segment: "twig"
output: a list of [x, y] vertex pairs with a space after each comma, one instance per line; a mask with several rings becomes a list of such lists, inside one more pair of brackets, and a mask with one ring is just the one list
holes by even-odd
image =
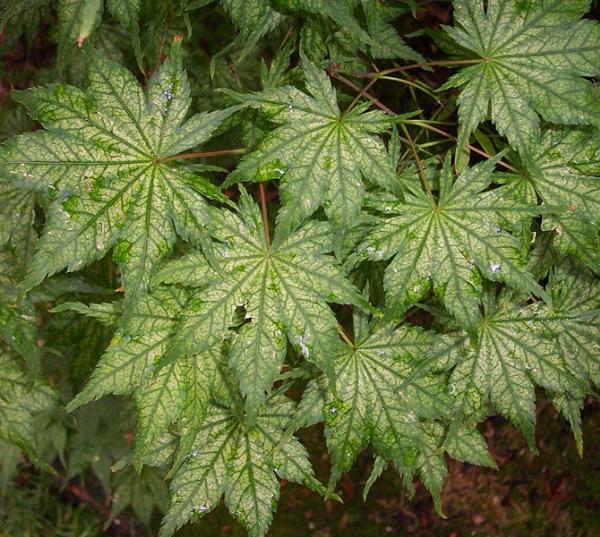
[[[421, 127], [430, 130], [448, 138], [456, 142], [458, 141], [458, 138], [443, 130], [433, 126], [421, 121], [415, 120], [407, 120], [407, 122]], [[488, 153], [470, 144], [466, 144], [466, 146], [475, 153], [486, 158], [493, 158]], [[515, 173], [520, 173], [517, 169], [511, 165], [500, 160], [497, 164]]]
[[338, 333], [344, 342], [355, 351], [356, 348], [349, 336], [344, 329], [341, 324], [337, 323], [336, 326]]
[[263, 225], [265, 241], [268, 249], [271, 243], [268, 219], [267, 206], [264, 184], [259, 182], [259, 192], [261, 208]]
[[418, 153], [415, 143], [411, 137], [406, 126], [402, 123], [401, 127], [407, 138], [409, 146], [413, 154], [418, 170], [420, 176], [424, 187], [428, 194], [430, 198], [434, 198], [430, 184], [427, 175], [423, 166], [422, 161]]
[[230, 149], [210, 151], [200, 152], [196, 152], [184, 153], [164, 158], [159, 160], [158, 162], [163, 163], [172, 161], [176, 160], [191, 159], [201, 158], [222, 156], [229, 155], [240, 155], [245, 153], [247, 149], [241, 148], [239, 149]]

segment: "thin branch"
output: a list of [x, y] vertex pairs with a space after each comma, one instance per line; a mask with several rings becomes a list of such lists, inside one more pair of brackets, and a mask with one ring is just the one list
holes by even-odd
[[267, 206], [264, 184], [259, 182], [259, 192], [262, 217], [265, 241], [268, 249], [271, 243], [268, 219]]
[[356, 348], [349, 336], [344, 329], [341, 324], [337, 323], [336, 326], [338, 333], [344, 342], [355, 351]]
[[418, 170], [420, 176], [424, 187], [428, 194], [430, 198], [434, 198], [430, 184], [417, 149], [415, 144], [408, 131], [408, 130], [404, 124], [402, 124], [401, 127], [407, 138], [409, 146], [413, 154]]
[[[408, 120], [405, 122], [413, 124], [432, 131], [437, 133], [450, 139], [456, 142], [458, 141], [458, 138], [443, 130], [428, 124], [428, 123], [416, 120]], [[488, 153], [470, 144], [465, 144], [469, 149], [475, 153], [486, 158], [493, 158]], [[511, 165], [500, 160], [497, 164], [515, 173], [520, 173], [517, 169]]]
[[375, 97], [363, 89], [362, 89], [350, 80], [336, 73], [337, 74], [331, 75], [361, 94], [366, 97], [373, 102], [373, 104], [385, 112], [391, 115], [397, 115], [395, 112], [385, 105]]
[[163, 163], [172, 161], [176, 160], [191, 159], [201, 158], [222, 156], [229, 155], [240, 155], [246, 153], [246, 149], [241, 148], [239, 149], [230, 149], [210, 151], [200, 152], [196, 152], [184, 153], [167, 157], [159, 160], [158, 162]]
[[352, 73], [355, 76], [365, 78], [375, 78], [401, 71], [417, 69], [425, 67], [432, 67], [436, 66], [447, 67], [475, 64], [483, 63], [487, 61], [484, 57], [479, 59], [465, 60], [454, 60], [443, 61], [445, 60], [427, 62], [411, 64], [403, 66], [399, 65], [395, 67], [376, 72], [360, 72], [356, 71]]

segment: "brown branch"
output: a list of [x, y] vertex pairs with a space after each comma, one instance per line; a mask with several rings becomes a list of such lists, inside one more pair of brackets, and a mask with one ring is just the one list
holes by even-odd
[[[407, 123], [411, 123], [419, 126], [426, 129], [430, 130], [448, 138], [456, 142], [458, 141], [458, 138], [443, 130], [428, 124], [424, 122], [413, 120], [407, 120]], [[486, 158], [493, 158], [488, 153], [470, 144], [466, 144], [466, 146], [475, 153]], [[497, 164], [515, 173], [519, 173], [517, 169], [511, 165], [500, 160]]]
[[[378, 108], [391, 115], [397, 115], [395, 112], [385, 105], [375, 97], [366, 91], [361, 90], [361, 88], [346, 78], [336, 73], [333, 76], [345, 84], [357, 91], [362, 91], [363, 95], [369, 99]], [[405, 123], [410, 123], [435, 132], [456, 142], [458, 141], [458, 138], [425, 122], [416, 120], [405, 120]], [[488, 153], [470, 144], [465, 144], [469, 149], [475, 153], [486, 158], [493, 158]], [[515, 173], [519, 173], [517, 169], [511, 165], [499, 160], [498, 165]], [[401, 140], [409, 145], [411, 145], [410, 141], [406, 138], [401, 137]]]
[[401, 126], [408, 140], [409, 146], [413, 154], [418, 170], [420, 176], [424, 187], [428, 194], [430, 198], [434, 198], [432, 191], [427, 175], [423, 166], [422, 161], [418, 153], [415, 143], [411, 137], [406, 127], [403, 123]]
[[201, 158], [222, 156], [231, 155], [240, 155], [245, 153], [247, 149], [241, 148], [239, 149], [229, 149], [209, 151], [184, 153], [163, 158], [158, 160], [159, 163], [163, 163], [172, 161], [176, 160], [191, 159]]
[[265, 240], [267, 248], [271, 245], [270, 235], [267, 208], [267, 204], [264, 185], [263, 183], [259, 183], [259, 192], [261, 208], [263, 225], [264, 233]]
[[349, 336], [344, 329], [341, 324], [337, 323], [336, 326], [338, 333], [344, 342], [350, 347], [354, 350], [356, 350], [356, 348]]

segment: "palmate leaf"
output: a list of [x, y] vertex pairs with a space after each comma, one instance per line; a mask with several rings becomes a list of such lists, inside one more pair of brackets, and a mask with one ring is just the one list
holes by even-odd
[[497, 159], [491, 159], [466, 170], [454, 181], [448, 158], [441, 173], [439, 198], [435, 199], [417, 185], [401, 199], [390, 196], [386, 197], [382, 216], [359, 249], [357, 255], [365, 259], [378, 260], [394, 257], [386, 269], [384, 282], [389, 309], [396, 314], [401, 314], [425, 296], [431, 288], [443, 301], [446, 308], [467, 328], [477, 325], [483, 277], [495, 281], [502, 281], [523, 291], [545, 296], [544, 291], [524, 267], [525, 257], [521, 241], [501, 226], [505, 219], [516, 221], [530, 218], [536, 211], [535, 205], [526, 202], [516, 203], [503, 197], [502, 189], [488, 190], [493, 178], [492, 173]]
[[250, 536], [261, 537], [266, 533], [279, 497], [279, 484], [277, 478], [305, 484], [320, 493], [325, 493], [323, 486], [316, 480], [305, 449], [295, 437], [284, 436], [294, 412], [294, 403], [281, 396], [271, 396], [258, 411], [253, 425], [248, 425], [244, 418], [243, 400], [221, 364], [219, 378], [213, 387], [213, 397], [207, 411], [204, 423], [193, 439], [190, 452], [174, 475], [171, 485], [171, 501], [161, 527], [160, 537], [168, 537], [188, 521], [199, 519], [217, 507], [223, 495], [227, 506], [233, 517], [246, 527]]
[[[432, 354], [446, 367], [454, 366], [450, 380], [450, 393], [454, 398], [457, 415], [467, 419], [479, 420], [487, 415], [489, 401], [493, 410], [505, 416], [521, 429], [532, 447], [534, 442], [535, 404], [535, 385], [546, 388], [550, 393], [579, 401], [591, 382], [598, 383], [600, 362], [599, 358], [600, 332], [599, 325], [600, 287], [591, 275], [581, 272], [580, 267], [563, 264], [551, 273], [548, 290], [553, 299], [553, 307], [539, 302], [523, 306], [521, 301], [512, 299], [509, 292], [503, 292], [497, 300], [488, 295], [475, 342], [467, 335], [441, 337]], [[558, 404], [559, 409], [565, 410], [566, 401]]]
[[488, 109], [491, 109], [491, 118], [500, 133], [507, 137], [510, 144], [521, 152], [529, 149], [539, 139], [539, 116], [550, 123], [576, 125], [599, 125], [600, 101], [598, 90], [583, 78], [600, 75], [600, 24], [591, 20], [580, 20], [590, 7], [590, 0], [542, 0], [529, 2], [513, 0], [453, 0], [456, 28], [446, 28], [448, 35], [473, 58], [474, 65], [468, 66], [449, 79], [444, 88], [463, 87], [459, 100], [459, 118], [461, 126], [459, 146], [464, 146], [477, 125], [488, 118]]
[[182, 123], [190, 105], [187, 78], [181, 67], [180, 44], [177, 40], [173, 47], [173, 58], [165, 63], [150, 82], [146, 97], [131, 73], [88, 48], [88, 87], [86, 93], [72, 86], [56, 85], [20, 92], [17, 97], [47, 129], [11, 139], [0, 153], [0, 166], [5, 175], [14, 185], [30, 189], [48, 189], [57, 198], [50, 206], [46, 227], [24, 286], [30, 288], [61, 269], [76, 270], [103, 256], [114, 246], [113, 256], [119, 265], [125, 290], [125, 315], [144, 290], [155, 264], [168, 254], [178, 234], [184, 238], [199, 238], [208, 222], [206, 207], [202, 194], [222, 199], [218, 190], [207, 181], [163, 159], [200, 144], [207, 140], [232, 109], [199, 114]]
[[598, 143], [600, 139], [600, 132], [596, 130], [557, 128], [549, 128], [543, 132], [540, 143], [531, 149], [525, 161], [529, 172], [528, 178], [523, 178], [522, 182], [535, 192], [546, 205], [565, 206], [568, 210], [560, 214], [544, 217], [541, 229], [554, 231], [553, 247], [562, 255], [572, 255], [594, 270], [600, 271], [600, 242], [598, 234], [600, 223], [600, 151]]
[[[220, 356], [219, 349], [183, 357], [161, 369], [157, 365], [168, 348], [177, 317], [184, 307], [186, 296], [175, 288], [165, 289], [158, 288], [137, 302], [126, 328], [118, 330], [109, 347], [101, 358], [86, 387], [67, 405], [67, 410], [72, 411], [82, 405], [109, 394], [124, 395], [133, 395], [138, 411], [138, 420], [135, 461], [138, 469], [146, 454], [175, 421], [179, 421], [180, 427], [192, 430], [203, 421], [217, 362]], [[91, 305], [90, 310], [98, 311], [97, 305]], [[79, 304], [70, 305], [81, 311]]]
[[[329, 352], [337, 340], [335, 316], [326, 302], [369, 306], [346, 279], [342, 270], [328, 253], [333, 249], [333, 234], [330, 224], [320, 221], [312, 221], [291, 234], [277, 227], [273, 243], [268, 246], [263, 230], [260, 210], [243, 190], [238, 215], [228, 211], [214, 211], [212, 233], [219, 242], [214, 245], [218, 273], [214, 271], [202, 255], [194, 252], [173, 261], [155, 276], [156, 281], [199, 287], [184, 311], [184, 318], [176, 330], [169, 356], [173, 358], [215, 348], [228, 335], [234, 336], [231, 344], [230, 363], [246, 397], [248, 411], [253, 412], [262, 404], [286, 356], [288, 342], [306, 358], [331, 374]], [[246, 321], [234, 335], [229, 328], [233, 324], [236, 307], [245, 309]]]
[[440, 447], [444, 429], [430, 420], [446, 416], [449, 403], [444, 376], [426, 375], [417, 377], [414, 382], [410, 379], [424, 359], [432, 341], [430, 334], [419, 328], [405, 325], [395, 329], [388, 327], [379, 328], [356, 342], [354, 348], [340, 343], [332, 357], [335, 371], [335, 389], [328, 389], [319, 382], [313, 382], [305, 395], [304, 407], [322, 404], [327, 444], [332, 460], [331, 487], [335, 484], [340, 475], [350, 469], [356, 458], [371, 441], [375, 455], [385, 461], [391, 461], [401, 474], [409, 490], [413, 490], [413, 474], [418, 473], [422, 481], [431, 492], [440, 511], [440, 493], [446, 469]]
[[303, 66], [309, 95], [291, 86], [249, 95], [231, 94], [237, 99], [263, 111], [279, 126], [266, 137], [255, 151], [244, 157], [236, 169], [229, 177], [226, 184], [232, 184], [239, 181], [265, 181], [271, 179], [280, 179], [280, 191], [283, 205], [278, 214], [278, 223], [292, 228], [323, 205], [328, 216], [336, 225], [348, 227], [359, 214], [365, 189], [362, 176], [385, 188], [393, 188], [396, 183], [395, 169], [389, 161], [383, 141], [374, 135], [388, 129], [399, 117], [392, 118], [380, 111], [366, 111], [368, 104], [358, 105], [349, 112], [342, 113], [338, 106], [335, 92], [326, 74], [303, 57]]
[[51, 409], [58, 404], [57, 395], [51, 387], [41, 380], [37, 379], [32, 382], [31, 377], [23, 371], [19, 359], [15, 356], [2, 350], [0, 354], [0, 439], [23, 450], [36, 464], [40, 463], [36, 448], [34, 421], [34, 415]]

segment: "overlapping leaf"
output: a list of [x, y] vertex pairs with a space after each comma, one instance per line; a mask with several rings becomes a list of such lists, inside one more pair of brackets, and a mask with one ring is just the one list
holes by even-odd
[[442, 417], [447, 413], [448, 401], [444, 378], [439, 375], [424, 375], [411, 382], [410, 378], [424, 360], [431, 343], [431, 336], [422, 329], [405, 325], [395, 329], [387, 327], [365, 335], [352, 346], [340, 345], [332, 357], [335, 371], [335, 389], [327, 389], [315, 382], [310, 386], [303, 405], [317, 406], [322, 400], [327, 444], [332, 457], [332, 485], [342, 473], [349, 470], [357, 457], [371, 441], [375, 455], [386, 461], [391, 461], [402, 475], [407, 486], [412, 491], [413, 474], [417, 472], [432, 494], [439, 509], [439, 497], [446, 469], [440, 449], [442, 431], [440, 426], [426, 420]]
[[552, 394], [558, 394], [579, 401], [590, 381], [598, 383], [600, 332], [598, 322], [599, 286], [590, 274], [576, 272], [581, 268], [564, 265], [553, 270], [548, 289], [553, 298], [553, 307], [539, 302], [525, 306], [521, 301], [511, 299], [510, 293], [504, 291], [498, 300], [488, 297], [478, 329], [476, 343], [467, 335], [441, 338], [434, 353], [444, 366], [455, 366], [450, 379], [450, 393], [453, 397], [458, 415], [476, 420], [484, 418], [490, 409], [507, 417], [522, 430], [532, 446], [535, 420], [535, 384], [545, 388]]
[[200, 287], [185, 310], [185, 317], [177, 331], [170, 354], [173, 358], [214, 348], [230, 333], [229, 326], [233, 324], [236, 308], [244, 308], [246, 317], [232, 341], [230, 363], [239, 381], [251, 412], [263, 402], [286, 355], [288, 340], [304, 357], [320, 366], [326, 372], [331, 372], [329, 352], [336, 341], [336, 318], [326, 302], [366, 305], [332, 257], [325, 254], [333, 249], [331, 226], [327, 222], [313, 221], [290, 234], [277, 228], [272, 245], [266, 242], [260, 211], [248, 195], [243, 192], [238, 215], [228, 211], [217, 211], [213, 218], [213, 234], [220, 242], [214, 246], [219, 272], [213, 270], [201, 254], [191, 253], [167, 265], [155, 278], [160, 281]]
[[157, 367], [159, 361], [164, 355], [169, 345], [177, 317], [184, 307], [185, 295], [174, 289], [157, 289], [150, 295], [143, 296], [133, 310], [126, 330], [120, 329], [96, 367], [87, 386], [70, 403], [67, 408], [71, 411], [83, 404], [109, 394], [133, 395], [138, 409], [138, 421], [136, 451], [136, 463], [140, 464], [145, 454], [164, 434], [172, 423], [179, 421], [181, 428], [193, 428], [202, 422], [209, 396], [215, 369], [215, 361], [220, 355], [219, 349], [183, 357], [163, 368]]
[[[102, 20], [103, 9], [105, 4], [104, 0], [58, 0], [57, 9], [58, 20], [56, 33], [58, 45], [57, 61], [59, 68], [63, 69], [67, 52], [77, 44], [80, 47]], [[111, 15], [116, 18], [119, 22], [128, 32], [139, 68], [143, 71], [143, 64], [141, 44], [139, 32], [139, 18], [141, 6], [141, 0], [106, 0], [106, 7]]]
[[57, 396], [50, 386], [41, 380], [31, 381], [31, 377], [23, 371], [18, 358], [12, 354], [0, 350], [0, 439], [10, 444], [18, 446], [26, 452], [34, 461], [39, 462], [36, 447], [34, 423], [34, 415], [51, 409], [57, 405]]
[[30, 189], [48, 189], [57, 198], [50, 207], [45, 230], [25, 284], [30, 288], [61, 269], [76, 270], [103, 256], [112, 248], [114, 257], [121, 269], [126, 298], [125, 313], [146, 287], [150, 275], [157, 262], [168, 254], [177, 235], [197, 238], [207, 224], [206, 204], [201, 194], [219, 197], [218, 190], [206, 180], [163, 160], [207, 140], [231, 110], [198, 114], [183, 123], [190, 104], [187, 78], [181, 67], [180, 44], [175, 42], [172, 60], [165, 63], [150, 83], [146, 97], [135, 79], [127, 70], [88, 50], [88, 90], [84, 92], [72, 86], [54, 85], [22, 92], [17, 97], [47, 129], [11, 139], [0, 155], [1, 170], [15, 185]]
[[503, 281], [518, 289], [541, 296], [545, 293], [524, 267], [525, 257], [521, 241], [501, 227], [505, 219], [513, 220], [530, 219], [536, 207], [526, 202], [506, 200], [501, 190], [489, 190], [496, 158], [466, 169], [454, 182], [448, 159], [441, 174], [439, 198], [435, 199], [417, 185], [400, 200], [389, 195], [382, 201], [384, 214], [359, 250], [358, 255], [366, 259], [377, 260], [393, 258], [385, 273], [386, 296], [391, 309], [400, 314], [424, 297], [430, 289], [443, 300], [446, 307], [464, 326], [469, 327], [477, 323], [483, 277], [495, 281]]
[[261, 109], [279, 126], [266, 137], [255, 151], [245, 157], [228, 179], [228, 184], [240, 181], [265, 181], [271, 179], [280, 179], [280, 189], [283, 206], [278, 215], [278, 222], [292, 228], [323, 205], [327, 214], [336, 225], [349, 226], [359, 213], [365, 189], [362, 177], [383, 187], [393, 188], [396, 183], [395, 169], [387, 158], [384, 144], [375, 134], [385, 131], [397, 120], [379, 111], [366, 112], [367, 104], [357, 106], [348, 112], [342, 113], [338, 106], [335, 92], [326, 74], [304, 58], [303, 63], [309, 95], [289, 86], [251, 95], [234, 95], [240, 100]]
[[544, 131], [540, 143], [532, 149], [526, 162], [530, 176], [522, 181], [538, 195], [546, 205], [563, 206], [568, 210], [544, 218], [542, 229], [555, 231], [553, 246], [562, 255], [572, 255], [594, 270], [600, 270], [600, 242], [598, 234], [600, 222], [600, 151], [598, 143], [600, 132], [593, 130], [557, 128], [551, 128]]
[[160, 537], [168, 537], [188, 521], [200, 519], [216, 507], [224, 494], [226, 504], [233, 517], [246, 527], [251, 537], [261, 537], [266, 533], [279, 497], [279, 485], [278, 478], [305, 484], [316, 491], [324, 493], [323, 488], [315, 478], [305, 449], [295, 437], [283, 437], [294, 411], [294, 404], [284, 397], [271, 397], [258, 411], [254, 425], [248, 426], [244, 421], [243, 400], [222, 368], [220, 382], [215, 383], [214, 399], [208, 408], [205, 422], [193, 440], [191, 452], [176, 472], [171, 484], [171, 502], [162, 524]]
[[590, 0], [543, 0], [531, 2], [521, 2], [513, 0], [453, 0], [455, 28], [445, 28], [449, 36], [467, 52], [466, 56], [474, 63], [450, 78], [444, 88], [463, 86], [459, 101], [459, 117], [462, 131], [459, 137], [459, 145], [464, 145], [477, 125], [489, 118], [487, 110], [491, 110], [491, 118], [500, 133], [506, 136], [510, 144], [520, 151], [526, 151], [539, 139], [539, 116], [550, 123], [574, 125], [599, 125], [600, 99], [597, 89], [583, 77], [591, 77], [600, 74], [600, 25], [595, 21], [582, 19], [590, 7]]

